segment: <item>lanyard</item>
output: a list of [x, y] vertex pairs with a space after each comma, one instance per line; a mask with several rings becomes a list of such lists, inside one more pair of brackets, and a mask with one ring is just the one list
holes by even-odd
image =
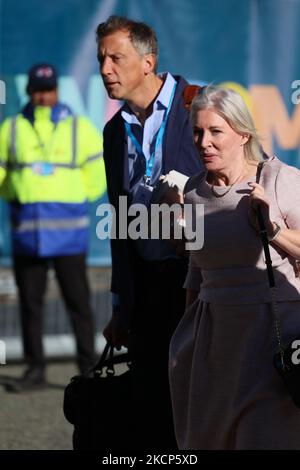
[[145, 180], [146, 184], [150, 183], [154, 162], [157, 151], [162, 141], [166, 126], [168, 117], [171, 107], [175, 92], [177, 83], [175, 81], [171, 95], [167, 110], [164, 117], [161, 125], [157, 134], [154, 151], [150, 156], [149, 160], [147, 160], [143, 152], [142, 147], [134, 135], [128, 122], [125, 122], [125, 127], [127, 134], [130, 138], [132, 142], [135, 147], [138, 154], [144, 157], [146, 164]]

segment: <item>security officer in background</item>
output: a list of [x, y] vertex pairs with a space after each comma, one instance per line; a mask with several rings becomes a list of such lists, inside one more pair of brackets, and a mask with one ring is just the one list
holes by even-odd
[[58, 102], [57, 77], [55, 69], [50, 64], [39, 64], [32, 67], [29, 72], [27, 90], [30, 101], [18, 115], [4, 121], [0, 129], [0, 195], [9, 201], [11, 220], [14, 273], [18, 289], [21, 317], [24, 356], [28, 366], [23, 376], [13, 387], [15, 391], [35, 389], [46, 385], [45, 364], [42, 341], [42, 309], [49, 265], [53, 266], [66, 306], [71, 316], [77, 347], [77, 363], [82, 373], [94, 363], [94, 330], [86, 268], [89, 232], [88, 203], [100, 197], [106, 189], [105, 173], [102, 155], [102, 139], [96, 129], [85, 117], [75, 117], [69, 107]]

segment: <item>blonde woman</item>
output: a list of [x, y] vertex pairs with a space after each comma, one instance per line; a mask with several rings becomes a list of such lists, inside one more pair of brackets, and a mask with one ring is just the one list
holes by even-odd
[[190, 264], [185, 286], [187, 294], [186, 312], [173, 337], [170, 350], [170, 382], [177, 441], [180, 449], [300, 449], [300, 412], [295, 408], [272, 364], [272, 358], [277, 346], [272, 315], [270, 309], [270, 293], [262, 245], [258, 232], [255, 207], [260, 204], [267, 229], [276, 281], [278, 306], [284, 342], [290, 342], [300, 331], [300, 280], [295, 274], [295, 259], [300, 259], [300, 171], [284, 164], [276, 158], [265, 160], [259, 182], [255, 183], [258, 165], [264, 158], [251, 117], [242, 99], [236, 92], [216, 87], [206, 87], [192, 100], [191, 115], [195, 143], [206, 169], [206, 173], [191, 178], [186, 185], [185, 204], [204, 204], [204, 247], [200, 250], [190, 252]]

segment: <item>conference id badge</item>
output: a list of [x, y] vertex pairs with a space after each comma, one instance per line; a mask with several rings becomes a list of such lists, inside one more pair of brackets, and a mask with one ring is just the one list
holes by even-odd
[[33, 164], [32, 167], [33, 172], [41, 176], [48, 176], [53, 174], [54, 172], [54, 165], [51, 164], [47, 162], [37, 162]]
[[133, 204], [142, 204], [148, 207], [150, 204], [153, 192], [153, 187], [144, 183], [140, 183], [134, 195], [133, 200]]

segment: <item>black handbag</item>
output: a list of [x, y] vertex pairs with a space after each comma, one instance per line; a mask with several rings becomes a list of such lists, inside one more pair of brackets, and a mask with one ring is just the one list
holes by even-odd
[[[274, 319], [275, 329], [278, 346], [278, 352], [276, 352], [273, 358], [273, 364], [283, 381], [296, 407], [300, 408], [300, 361], [298, 357], [297, 350], [300, 345], [300, 336], [297, 337], [286, 346], [284, 346], [282, 340], [280, 320], [277, 312], [276, 293], [276, 288], [274, 274], [272, 266], [272, 262], [270, 254], [268, 237], [260, 207], [257, 210], [257, 216], [260, 229], [260, 235], [264, 250], [269, 284], [271, 291], [271, 308]], [[259, 164], [256, 181], [258, 183], [263, 164]]]
[[[73, 450], [92, 450], [125, 449], [133, 448], [131, 428], [132, 424], [131, 387], [131, 375], [129, 354], [113, 355], [114, 348], [107, 343], [100, 359], [94, 368], [86, 374], [74, 376], [65, 389], [63, 408], [65, 418], [74, 425], [73, 440]], [[116, 376], [114, 365], [122, 363], [128, 364], [128, 371]]]
[[274, 366], [277, 371], [283, 380], [296, 407], [300, 408], [300, 366], [298, 361], [297, 354], [295, 356], [295, 341], [298, 343], [297, 348], [299, 348], [300, 342], [300, 337], [297, 337], [287, 346], [283, 348], [283, 352], [279, 352], [274, 355]]

